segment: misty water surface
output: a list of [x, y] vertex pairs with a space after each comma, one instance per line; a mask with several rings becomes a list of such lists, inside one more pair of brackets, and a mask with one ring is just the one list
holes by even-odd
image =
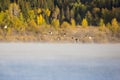
[[72, 44], [51, 44], [33, 43], [29, 43], [25, 44], [21, 43], [1, 43], [0, 46], [0, 80], [120, 80], [120, 45], [118, 44]]

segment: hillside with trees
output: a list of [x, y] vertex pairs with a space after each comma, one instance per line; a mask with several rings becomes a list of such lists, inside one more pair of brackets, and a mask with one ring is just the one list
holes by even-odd
[[71, 41], [82, 42], [109, 42], [115, 41], [116, 42], [120, 42], [120, 0], [0, 0], [0, 40], [3, 41], [50, 41], [48, 40], [54, 41], [59, 40], [71, 42]]

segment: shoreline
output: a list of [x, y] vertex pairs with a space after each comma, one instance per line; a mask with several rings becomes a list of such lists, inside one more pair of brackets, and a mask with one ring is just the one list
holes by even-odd
[[99, 30], [98, 26], [97, 28], [93, 27], [87, 27], [89, 28], [84, 28], [68, 29], [61, 29], [57, 30], [53, 29], [50, 28], [45, 30], [44, 32], [44, 30], [41, 32], [37, 31], [39, 32], [26, 31], [20, 32], [16, 32], [14, 29], [10, 31], [4, 32], [6, 31], [1, 30], [0, 33], [1, 34], [0, 37], [0, 42], [26, 42], [24, 43], [29, 42], [36, 42], [51, 43], [120, 43], [120, 35], [119, 33], [113, 34], [112, 33], [109, 29], [106, 28], [104, 31]]

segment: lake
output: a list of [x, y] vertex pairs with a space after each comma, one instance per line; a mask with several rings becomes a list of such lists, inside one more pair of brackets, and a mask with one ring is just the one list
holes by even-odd
[[120, 44], [61, 44], [37, 43], [0, 43], [0, 80], [120, 80]]

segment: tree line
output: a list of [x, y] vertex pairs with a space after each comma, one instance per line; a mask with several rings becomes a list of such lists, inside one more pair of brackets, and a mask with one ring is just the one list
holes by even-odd
[[[8, 16], [10, 17], [12, 16], [18, 18], [19, 18], [18, 23], [20, 19], [20, 21], [22, 21], [28, 23], [32, 21], [32, 23], [36, 23], [38, 25], [44, 24], [44, 23], [48, 24], [52, 24], [54, 22], [58, 22], [58, 24], [61, 24], [66, 21], [67, 22], [71, 24], [71, 20], [74, 20], [76, 25], [81, 25], [83, 20], [86, 19], [88, 23], [88, 25], [92, 25], [96, 26], [100, 25], [101, 18], [102, 19], [104, 24], [107, 24], [111, 22], [114, 17], [119, 23], [120, 21], [120, 0], [0, 0], [0, 12], [1, 24], [0, 22], [1, 26], [3, 22], [1, 22], [6, 20], [1, 18], [5, 15], [4, 18], [9, 18], [6, 16], [8, 12]], [[13, 23], [11, 21], [7, 24]], [[9, 20], [7, 21], [9, 22]]]

